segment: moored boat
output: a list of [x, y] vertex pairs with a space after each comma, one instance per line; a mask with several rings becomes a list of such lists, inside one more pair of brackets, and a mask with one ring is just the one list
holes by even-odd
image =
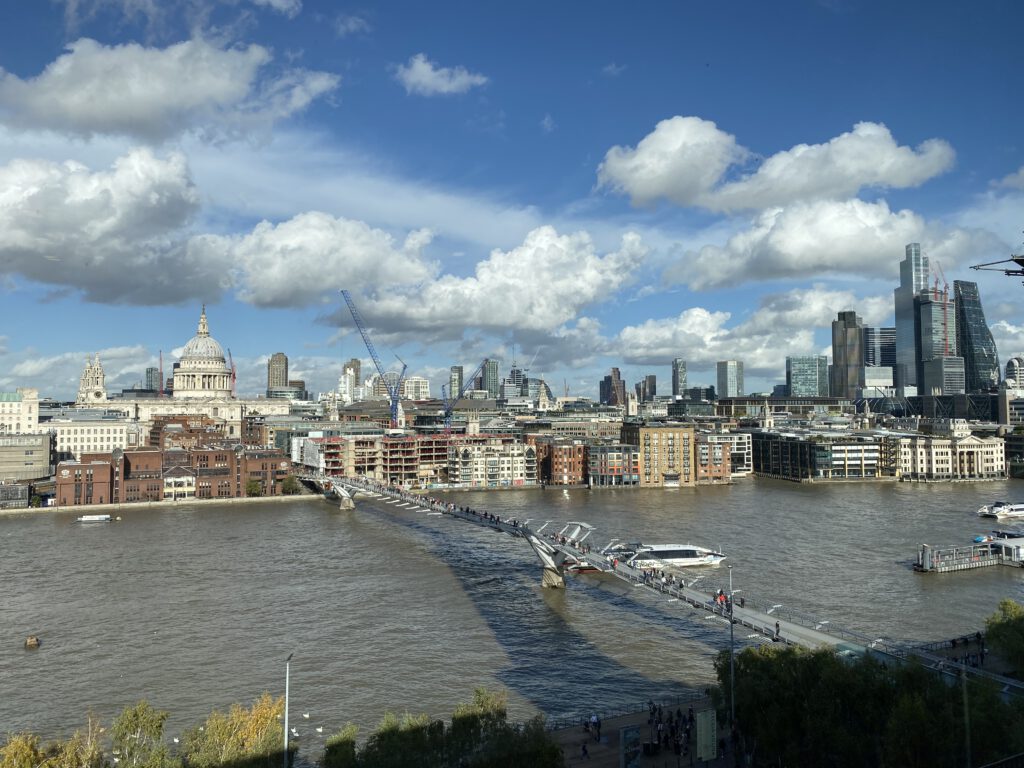
[[638, 542], [616, 542], [612, 541], [601, 553], [607, 557], [613, 558], [631, 567], [644, 569], [648, 568], [685, 567], [716, 565], [726, 558], [726, 555], [711, 549], [691, 544], [657, 544], [649, 545]]
[[1024, 503], [1011, 503], [1003, 501], [997, 501], [979, 508], [977, 512], [978, 516], [985, 517], [1005, 518], [1014, 519], [1024, 519]]
[[97, 514], [95, 515], [84, 515], [77, 518], [77, 522], [84, 523], [103, 523], [112, 521], [111, 515], [107, 514]]

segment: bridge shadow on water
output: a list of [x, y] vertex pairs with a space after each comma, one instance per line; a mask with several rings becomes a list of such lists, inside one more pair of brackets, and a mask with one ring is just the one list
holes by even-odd
[[[450, 518], [424, 518], [422, 512], [369, 502], [393, 523], [411, 531], [451, 570], [511, 662], [496, 675], [502, 684], [551, 718], [565, 718], [647, 700], [666, 701], [690, 695], [696, 689], [703, 691], [714, 674], [709, 663], [717, 648], [728, 646], [728, 634], [721, 627], [711, 626], [686, 605], [676, 603], [667, 611], [656, 606], [650, 594], [638, 599], [630, 594], [627, 586], [609, 576], [567, 576], [566, 590], [541, 588], [541, 563], [525, 541]], [[701, 669], [700, 679], [686, 680], [682, 669]], [[618, 651], [618, 660], [606, 650]], [[626, 664], [638, 660], [635, 668]]]

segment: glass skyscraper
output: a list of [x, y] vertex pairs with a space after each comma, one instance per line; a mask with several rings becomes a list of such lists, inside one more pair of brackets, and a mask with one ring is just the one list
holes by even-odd
[[863, 332], [863, 362], [865, 366], [874, 367], [887, 367], [896, 369], [896, 327], [864, 327]]
[[482, 388], [488, 392], [488, 398], [497, 399], [500, 395], [499, 366], [499, 360], [488, 359], [483, 368], [482, 375]]
[[741, 397], [744, 393], [743, 370], [743, 362], [734, 360], [717, 362], [717, 394], [719, 398], [732, 397]]
[[977, 284], [973, 282], [956, 280], [954, 286], [956, 322], [957, 354], [964, 359], [965, 388], [967, 393], [981, 392], [997, 386], [999, 382], [1000, 365], [994, 340], [985, 320]]
[[828, 397], [829, 393], [828, 368], [827, 356], [797, 356], [786, 358], [786, 386], [789, 397]]
[[683, 397], [687, 388], [687, 372], [686, 361], [680, 358], [677, 358], [672, 361], [672, 394], [673, 398], [679, 398]]
[[[963, 371], [963, 361], [957, 356], [956, 311], [946, 292], [936, 291], [920, 293], [914, 300], [918, 318], [917, 327], [918, 335], [917, 347], [918, 353], [916, 374], [918, 395], [963, 394], [963, 382], [951, 390], [950, 382], [955, 380], [947, 376], [947, 371], [955, 369]], [[958, 358], [941, 366], [929, 365], [934, 360]]]
[[900, 264], [900, 285], [894, 290], [895, 310], [895, 349], [896, 361], [895, 382], [899, 390], [906, 386], [916, 386], [919, 359], [917, 341], [920, 335], [918, 323], [919, 319], [914, 302], [916, 296], [927, 289], [928, 285], [929, 266], [928, 257], [923, 255], [919, 243], [910, 243], [905, 246], [905, 258]]

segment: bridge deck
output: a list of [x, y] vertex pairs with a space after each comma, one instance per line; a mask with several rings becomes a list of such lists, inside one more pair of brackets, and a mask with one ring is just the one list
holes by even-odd
[[719, 622], [726, 627], [733, 623], [742, 640], [761, 642], [781, 642], [811, 649], [831, 647], [847, 655], [878, 655], [899, 661], [914, 658], [938, 673], [954, 678], [964, 673], [972, 677], [984, 677], [998, 682], [1005, 693], [1024, 697], [1024, 682], [992, 673], [986, 670], [960, 663], [921, 647], [880, 637], [875, 638], [802, 613], [790, 607], [743, 597], [726, 607], [716, 601], [717, 592], [728, 585], [699, 589], [696, 585], [705, 581], [707, 575], [698, 576], [687, 583], [683, 575], [670, 569], [656, 575], [633, 568], [592, 550], [584, 543], [576, 546], [554, 534], [532, 529], [527, 521], [520, 521], [460, 507], [453, 504], [360, 480], [333, 478], [335, 483], [347, 486], [351, 491], [387, 499], [386, 503], [406, 508], [418, 507], [432, 514], [449, 516], [516, 537], [542, 539], [548, 547], [580, 563], [584, 562], [601, 573], [612, 576], [648, 593], [655, 593], [671, 602], [684, 604], [707, 613], [706, 619]]

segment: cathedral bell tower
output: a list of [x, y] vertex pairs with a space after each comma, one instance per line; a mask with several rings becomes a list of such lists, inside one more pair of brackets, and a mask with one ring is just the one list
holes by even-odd
[[107, 394], [105, 388], [105, 375], [97, 352], [93, 360], [86, 359], [86, 365], [81, 375], [79, 388], [75, 402], [76, 406], [88, 406], [98, 404], [103, 404], [108, 402]]

